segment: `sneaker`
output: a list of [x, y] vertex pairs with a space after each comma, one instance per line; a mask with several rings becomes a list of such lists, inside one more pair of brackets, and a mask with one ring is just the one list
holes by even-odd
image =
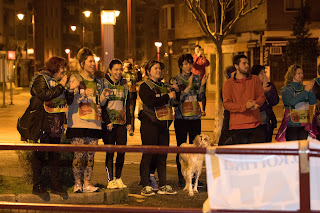
[[127, 184], [126, 186], [121, 179], [121, 178], [117, 179], [116, 178], [116, 182], [117, 184], [119, 189], [126, 188], [127, 188]]
[[115, 189], [119, 188], [118, 182], [116, 178], [114, 178], [111, 182], [110, 180], [107, 186], [107, 189]]
[[132, 131], [130, 131], [129, 135], [132, 136], [134, 136], [134, 132]]
[[155, 191], [154, 193], [152, 187], [149, 186], [145, 186], [141, 191], [141, 195], [146, 196], [154, 196], [155, 195]]
[[161, 187], [160, 187], [158, 192], [157, 192], [158, 194], [167, 195], [173, 195], [178, 193], [175, 191], [173, 191], [172, 187], [170, 185], [166, 185]]
[[73, 192], [76, 193], [82, 193], [83, 189], [82, 190], [82, 185], [80, 184], [75, 184]]
[[153, 189], [153, 191], [158, 191], [159, 189], [158, 184], [154, 175], [150, 175], [150, 185]]
[[201, 114], [202, 116], [206, 116], [206, 112], [204, 111], [202, 111]]
[[83, 192], [98, 192], [99, 191], [99, 187], [96, 187], [90, 184], [86, 185], [87, 186], [83, 185]]

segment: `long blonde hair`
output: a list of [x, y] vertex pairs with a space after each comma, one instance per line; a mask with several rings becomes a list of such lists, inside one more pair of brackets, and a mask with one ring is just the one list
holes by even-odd
[[296, 73], [297, 69], [301, 69], [301, 66], [296, 64], [294, 64], [290, 66], [287, 71], [284, 78], [285, 82], [284, 80], [284, 86], [285, 86], [291, 82], [292, 80], [293, 82], [293, 79]]

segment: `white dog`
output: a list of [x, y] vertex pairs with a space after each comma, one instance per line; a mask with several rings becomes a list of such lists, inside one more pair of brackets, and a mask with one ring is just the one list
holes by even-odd
[[[181, 170], [186, 182], [185, 188], [183, 190], [189, 191], [188, 192], [188, 196], [192, 196], [199, 191], [197, 190], [198, 186], [198, 182], [201, 172], [205, 155], [203, 154], [183, 153], [179, 155], [179, 158], [181, 166]], [[208, 147], [212, 144], [211, 140], [209, 136], [204, 134], [201, 134], [196, 136], [193, 142], [193, 144], [189, 144], [185, 143], [181, 144], [181, 147]], [[194, 175], [195, 177], [194, 187], [192, 190], [192, 179]]]

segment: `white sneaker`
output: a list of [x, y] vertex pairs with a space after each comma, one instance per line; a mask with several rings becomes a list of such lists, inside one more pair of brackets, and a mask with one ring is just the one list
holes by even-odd
[[113, 179], [113, 180], [108, 183], [107, 188], [110, 189], [115, 189], [119, 188], [118, 182], [116, 178]]
[[73, 192], [76, 193], [82, 193], [82, 185], [80, 184], [76, 184], [75, 183]]
[[87, 186], [83, 185], [83, 192], [95, 192], [99, 191], [99, 187], [95, 187], [90, 184], [89, 185], [85, 185]]
[[117, 185], [118, 183], [118, 187], [119, 189], [126, 188], [127, 188], [127, 185], [124, 184], [121, 178], [117, 179], [116, 178]]

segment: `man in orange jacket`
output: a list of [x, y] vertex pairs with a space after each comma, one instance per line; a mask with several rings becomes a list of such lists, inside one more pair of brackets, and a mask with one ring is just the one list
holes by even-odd
[[265, 134], [264, 130], [261, 125], [260, 114], [259, 108], [262, 106], [266, 99], [262, 85], [260, 79], [256, 76], [249, 74], [249, 66], [247, 57], [244, 55], [236, 55], [233, 59], [233, 63], [236, 69], [236, 73], [233, 78], [228, 79], [224, 84], [223, 89], [223, 103], [226, 110], [230, 111], [230, 115], [229, 130], [232, 130], [232, 134], [237, 134], [239, 141], [236, 143], [246, 143], [265, 142]]

